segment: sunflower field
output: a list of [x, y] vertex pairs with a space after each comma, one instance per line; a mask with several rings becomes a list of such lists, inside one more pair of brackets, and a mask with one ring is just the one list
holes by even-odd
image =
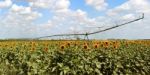
[[0, 75], [150, 75], [150, 40], [88, 40], [90, 41], [80, 40], [77, 41], [73, 40], [68, 40], [64, 41], [60, 40], [51, 41], [45, 40], [30, 40], [22, 41], [10, 40], [6, 40], [4, 41], [0, 41]]

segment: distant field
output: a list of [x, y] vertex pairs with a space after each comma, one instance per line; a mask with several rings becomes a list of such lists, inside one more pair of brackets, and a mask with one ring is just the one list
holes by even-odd
[[81, 40], [83, 41], [68, 40], [62, 41], [58, 40], [52, 41], [45, 40], [45, 41], [42, 40], [38, 41], [34, 40], [34, 41], [29, 40], [27, 41], [8, 40], [2, 41], [1, 39], [0, 44], [0, 75], [113, 75], [119, 74], [140, 75], [149, 75], [150, 73], [150, 40], [93, 40], [87, 41]]

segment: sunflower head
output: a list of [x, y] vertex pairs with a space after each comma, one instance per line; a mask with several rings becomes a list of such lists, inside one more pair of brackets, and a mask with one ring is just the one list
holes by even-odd
[[116, 45], [114, 45], [113, 48], [116, 49], [119, 47]]
[[71, 44], [68, 42], [67, 45], [69, 48]]
[[88, 49], [88, 45], [83, 45], [83, 49]]
[[77, 43], [75, 43], [74, 46], [77, 46]]
[[110, 44], [106, 41], [105, 44], [107, 46]]
[[47, 47], [43, 49], [45, 50], [43, 51], [48, 52], [48, 48]]
[[61, 50], [65, 49], [65, 46], [63, 45], [59, 47], [61, 48]]
[[84, 49], [87, 49], [87, 46], [85, 44]]
[[98, 48], [98, 44], [94, 44], [94, 48]]
[[33, 46], [31, 50], [34, 51], [35, 49]]

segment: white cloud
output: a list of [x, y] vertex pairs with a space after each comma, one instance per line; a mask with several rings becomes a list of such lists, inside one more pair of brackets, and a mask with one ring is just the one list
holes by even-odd
[[[91, 28], [87, 28], [85, 27], [92, 26], [104, 26], [105, 29], [109, 26], [116, 25], [115, 20], [119, 24], [125, 21], [128, 21], [133, 19], [138, 18], [135, 14], [136, 13], [140, 13], [144, 12], [146, 16], [144, 20], [137, 22], [133, 23], [130, 25], [111, 30], [103, 33], [99, 36], [99, 34], [95, 35], [101, 38], [136, 38], [145, 37], [145, 39], [150, 31], [150, 26], [147, 24], [150, 24], [150, 19], [148, 16], [150, 12], [150, 6], [149, 2], [146, 2], [149, 0], [130, 0], [115, 8], [111, 9], [110, 8], [107, 12], [108, 16], [99, 16], [92, 18], [90, 18], [88, 12], [84, 11], [80, 9], [74, 10], [70, 9], [69, 6], [71, 5], [69, 0], [28, 0], [30, 5], [31, 6], [24, 6], [13, 4], [4, 18], [3, 19], [0, 15], [0, 32], [3, 32], [0, 36], [1, 37], [30, 37], [45, 36], [54, 34], [69, 33], [82, 33], [94, 31], [99, 30], [97, 29]], [[103, 10], [107, 8], [107, 3], [103, 0], [86, 0], [86, 3], [94, 8], [99, 11]], [[53, 13], [52, 14], [51, 18], [47, 20], [47, 22], [41, 23], [39, 24], [33, 22], [41, 17], [43, 17], [45, 20], [44, 16], [49, 16], [51, 15], [43, 14], [39, 13], [40, 9], [48, 10]]]
[[0, 17], [1, 17], [0, 20], [1, 20], [0, 25], [0, 31], [4, 32], [3, 33], [0, 37], [9, 38], [18, 38], [23, 37], [21, 38], [28, 37], [35, 37], [36, 35], [36, 29], [37, 27], [35, 23], [34, 24], [34, 20], [35, 20], [42, 16], [42, 14], [36, 11], [34, 11], [30, 8], [32, 7], [19, 6], [15, 4], [13, 5], [12, 6], [5, 15], [1, 16]]
[[[128, 14], [126, 15], [125, 15], [121, 18], [124, 20], [132, 20], [136, 18], [134, 14]], [[141, 15], [141, 14], [140, 13], [140, 15]]]
[[70, 4], [69, 0], [58, 0], [60, 1], [56, 1], [55, 5], [54, 10], [59, 12], [68, 11], [68, 7], [69, 9]]
[[11, 13], [12, 12], [15, 14], [17, 14], [21, 16], [25, 16], [23, 17], [27, 20], [33, 20], [37, 18], [42, 16], [43, 15], [35, 11], [32, 11], [32, 8], [30, 7], [19, 6], [15, 4], [11, 7], [10, 11], [11, 9]]
[[[53, 19], [51, 19], [46, 23], [41, 25], [41, 26], [38, 31], [40, 31], [42, 32], [39, 32], [39, 36], [42, 35], [59, 34], [68, 33], [72, 33], [77, 32], [84, 33], [86, 31], [90, 31], [85, 28], [86, 27], [90, 25], [96, 25], [96, 23], [95, 19], [91, 18], [89, 18], [86, 12], [82, 10], [79, 9], [75, 11], [70, 10], [67, 12], [61, 12], [57, 13], [59, 12], [55, 13], [55, 15], [51, 18]], [[44, 33], [44, 32], [48, 32], [49, 33]]]
[[125, 14], [126, 12], [126, 14], [131, 12], [134, 13], [132, 12], [137, 13], [149, 13], [150, 11], [150, 2], [147, 0], [130, 0], [125, 3], [113, 9], [111, 9], [106, 13], [109, 15], [117, 15], [119, 12], [119, 14], [124, 13]]
[[[87, 13], [84, 11], [79, 9], [75, 11], [69, 9], [70, 4], [69, 0], [57, 0], [59, 1], [53, 0], [31, 0], [30, 2], [30, 6], [19, 6], [15, 4], [11, 6], [9, 13], [5, 17], [1, 23], [3, 23], [4, 27], [1, 27], [6, 30], [3, 32], [7, 33], [6, 35], [11, 33], [13, 34], [17, 34], [18, 36], [16, 37], [29, 37], [33, 36], [34, 37], [39, 36], [45, 35], [58, 34], [58, 32], [63, 33], [68, 33], [68, 30], [70, 30], [70, 27], [75, 28], [77, 32], [78, 31], [83, 31], [83, 27], [84, 27], [90, 24], [90, 25], [94, 25], [96, 24], [95, 19], [93, 19], [89, 18]], [[39, 9], [47, 9], [53, 12], [53, 15], [51, 19], [50, 19], [45, 23], [39, 24], [35, 24], [33, 20], [35, 20], [40, 17], [41, 14], [36, 11], [33, 11], [34, 8]], [[13, 28], [11, 31], [10, 28]], [[32, 35], [36, 35], [34, 36]]]
[[29, 7], [19, 6], [15, 4], [14, 4], [11, 9], [12, 11], [18, 13], [19, 12], [21, 14], [26, 14], [31, 13], [31, 8]]
[[53, 0], [29, 0], [30, 4], [29, 2], [30, 6], [40, 8], [48, 8], [54, 6], [51, 4], [55, 1]]
[[[113, 36], [113, 34], [115, 35], [114, 37], [121, 38], [127, 38], [131, 39], [140, 38], [150, 38], [148, 35], [150, 31], [150, 25], [149, 27], [150, 22], [150, 18], [147, 16], [150, 15], [150, 4], [149, 0], [130, 0], [117, 7], [113, 9], [108, 10], [107, 15], [108, 13], [108, 17], [110, 17], [121, 22], [129, 21], [142, 16], [142, 12], [143, 13], [145, 14], [145, 18], [143, 20], [133, 23], [129, 24], [128, 26], [120, 27], [120, 30], [119, 28], [117, 29], [112, 30], [112, 32], [110, 33], [108, 30], [108, 33], [112, 38]], [[113, 33], [112, 35], [111, 33]]]
[[70, 1], [68, 0], [30, 0], [32, 1], [28, 1], [30, 2], [30, 6], [33, 8], [38, 8], [49, 9], [50, 11], [57, 12], [61, 12], [68, 11], [68, 9], [70, 5]]
[[97, 10], [102, 11], [100, 10], [105, 10], [106, 9], [108, 5], [105, 1], [106, 0], [85, 0], [87, 5], [89, 5], [93, 7]]
[[4, 1], [0, 1], [0, 8], [4, 8], [8, 7], [12, 5], [12, 1], [10, 0], [6, 0]]

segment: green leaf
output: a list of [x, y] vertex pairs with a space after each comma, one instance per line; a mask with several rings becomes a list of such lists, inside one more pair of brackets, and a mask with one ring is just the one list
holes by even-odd
[[102, 64], [100, 62], [96, 62], [96, 67], [100, 69], [102, 67], [100, 65]]
[[103, 74], [99, 71], [101, 70], [95, 69], [95, 72], [99, 74], [100, 75], [101, 75]]
[[53, 67], [52, 70], [53, 73], [56, 69], [56, 67]]
[[36, 61], [39, 63], [42, 61], [37, 59]]
[[77, 66], [81, 69], [83, 69], [83, 65], [79, 65]]
[[117, 63], [117, 67], [119, 68], [123, 68], [122, 64], [121, 63]]
[[63, 75], [63, 71], [62, 72], [61, 70], [60, 75]]
[[63, 63], [58, 63], [56, 64], [60, 67], [63, 67]]

